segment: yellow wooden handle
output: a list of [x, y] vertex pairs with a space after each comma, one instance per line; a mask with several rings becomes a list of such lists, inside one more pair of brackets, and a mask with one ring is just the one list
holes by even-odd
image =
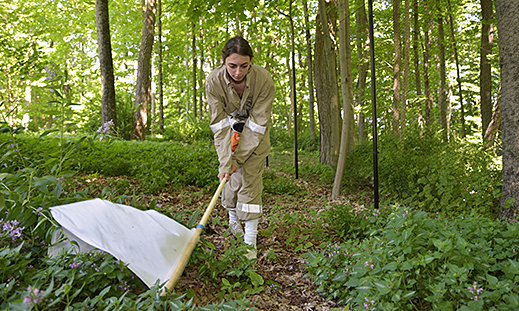
[[165, 288], [162, 293], [164, 296], [166, 292], [174, 288], [181, 276], [190, 257], [193, 250], [197, 243], [203, 229], [208, 220], [211, 213], [226, 182], [223, 178], [210, 203], [205, 212], [195, 232], [189, 241], [182, 255], [165, 286]]

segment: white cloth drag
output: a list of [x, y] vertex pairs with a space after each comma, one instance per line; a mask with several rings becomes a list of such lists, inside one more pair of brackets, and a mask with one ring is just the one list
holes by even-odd
[[[123, 262], [149, 287], [153, 286], [158, 279], [160, 284], [167, 281], [185, 249], [190, 238], [194, 233], [195, 229], [190, 230], [172, 219], [153, 210], [144, 211], [128, 206], [99, 199], [84, 201], [50, 208], [51, 213], [55, 220], [62, 226], [67, 237], [78, 242], [81, 252], [86, 252], [94, 248], [108, 252]], [[50, 255], [59, 253], [62, 247], [72, 247], [67, 241], [52, 247], [49, 251]]]

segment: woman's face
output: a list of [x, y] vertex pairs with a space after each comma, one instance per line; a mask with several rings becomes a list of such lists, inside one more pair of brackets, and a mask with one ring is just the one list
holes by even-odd
[[234, 53], [230, 55], [225, 59], [225, 64], [227, 71], [230, 76], [235, 82], [239, 82], [243, 81], [246, 76], [251, 65], [251, 60], [249, 56], [246, 56]]

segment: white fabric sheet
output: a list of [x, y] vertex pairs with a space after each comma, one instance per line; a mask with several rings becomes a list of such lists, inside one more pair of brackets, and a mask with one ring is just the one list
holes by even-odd
[[[54, 218], [64, 229], [65, 234], [72, 240], [78, 241], [82, 252], [96, 248], [109, 253], [125, 263], [149, 287], [153, 286], [158, 279], [160, 284], [167, 281], [195, 230], [190, 230], [172, 219], [153, 210], [144, 211], [128, 206], [114, 203], [99, 199], [84, 201], [50, 208], [51, 213]], [[60, 253], [62, 247], [71, 247], [70, 243], [65, 242], [55, 246], [48, 252], [52, 254]]]

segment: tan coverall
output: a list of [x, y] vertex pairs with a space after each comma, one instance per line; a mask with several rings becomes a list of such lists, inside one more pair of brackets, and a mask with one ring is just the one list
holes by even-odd
[[[231, 163], [239, 170], [233, 174], [222, 192], [222, 205], [229, 209], [235, 208], [239, 220], [244, 221], [259, 218], [262, 214], [262, 192], [263, 188], [262, 175], [266, 158], [270, 152], [270, 141], [269, 132], [275, 88], [271, 75], [263, 68], [253, 64], [246, 77], [246, 86], [241, 99], [236, 92], [228, 76], [225, 65], [218, 67], [207, 76], [206, 90], [211, 120], [210, 126], [214, 134], [215, 145], [219, 160], [219, 173], [231, 173]], [[233, 153], [231, 147], [232, 126], [238, 122], [245, 123], [237, 148]]]

